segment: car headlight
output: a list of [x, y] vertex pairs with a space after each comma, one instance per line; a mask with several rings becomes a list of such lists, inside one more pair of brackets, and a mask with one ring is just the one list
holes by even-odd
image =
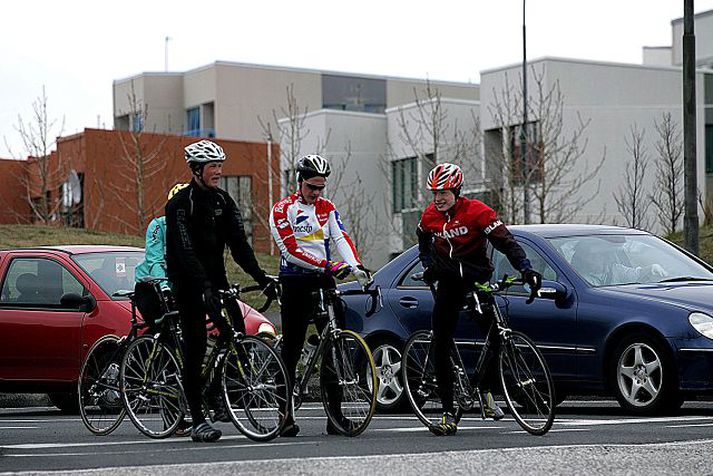
[[264, 322], [259, 325], [257, 331], [257, 335], [269, 335], [274, 336], [276, 335], [275, 326], [270, 323]]
[[713, 339], [713, 317], [707, 314], [699, 312], [692, 312], [688, 318], [689, 322], [694, 329], [704, 336], [710, 339]]

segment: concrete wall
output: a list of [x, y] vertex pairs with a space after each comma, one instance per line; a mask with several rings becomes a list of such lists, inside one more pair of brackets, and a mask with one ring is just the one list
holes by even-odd
[[[387, 83], [387, 107], [390, 108], [415, 102], [416, 93], [420, 99], [428, 96], [424, 91], [428, 83], [424, 80], [393, 78], [388, 78]], [[480, 90], [479, 85], [475, 84], [458, 83], [439, 81], [430, 81], [431, 87], [437, 89], [440, 93], [442, 98], [449, 98], [471, 100], [477, 101], [480, 96]]]
[[114, 118], [130, 114], [132, 107], [130, 98], [131, 94], [131, 87], [133, 82], [136, 103], [140, 109], [144, 105], [148, 105], [148, 114], [144, 130], [156, 132], [180, 134], [185, 126], [185, 110], [183, 106], [183, 75], [171, 73], [151, 73], [113, 82]]
[[[564, 98], [563, 125], [562, 137], [568, 137], [573, 131], [579, 114], [584, 121], [591, 121], [579, 144], [587, 143], [586, 151], [579, 160], [574, 174], [583, 174], [585, 170], [592, 170], [606, 152], [605, 163], [597, 177], [580, 188], [576, 197], [594, 197], [582, 204], [572, 221], [625, 224], [618, 210], [613, 196], [622, 185], [626, 165], [630, 155], [625, 147], [630, 128], [635, 124], [645, 132], [644, 145], [651, 159], [644, 185], [648, 190], [652, 190], [655, 171], [653, 160], [656, 154], [654, 146], [658, 137], [654, 125], [667, 112], [672, 114], [682, 135], [681, 72], [676, 68], [663, 68], [557, 59], [542, 59], [531, 62], [531, 67], [540, 72], [544, 67], [545, 89], [558, 80]], [[493, 103], [492, 90], [499, 91], [504, 87], [506, 74], [511, 82], [519, 78], [520, 68], [516, 66], [482, 72], [483, 108], [482, 121], [484, 130], [492, 129], [496, 124], [487, 112], [486, 105]], [[699, 73], [697, 84], [699, 110], [698, 119], [698, 182], [704, 194], [705, 178], [703, 136], [703, 76]], [[529, 75], [528, 89], [532, 95], [535, 91], [534, 77]], [[653, 207], [649, 211], [651, 221], [655, 223]], [[654, 226], [651, 231], [661, 231], [660, 227]]]
[[[436, 161], [457, 163], [462, 168], [464, 175], [464, 191], [470, 191], [480, 187], [482, 180], [482, 160], [478, 141], [479, 131], [480, 102], [445, 98], [440, 100], [441, 115], [443, 119], [442, 136], [439, 141]], [[434, 153], [433, 136], [428, 134], [428, 128], [432, 124], [423, 124], [422, 112], [427, 118], [436, 105], [435, 101], [422, 103], [421, 113], [418, 104], [412, 103], [386, 110], [389, 167], [387, 172], [391, 173], [391, 161]], [[392, 216], [388, 245], [390, 254], [401, 252], [416, 240], [414, 233], [418, 218], [431, 197], [425, 189], [425, 184], [429, 169], [428, 164], [419, 161], [418, 182], [419, 204], [415, 209], [407, 213], [397, 213]], [[392, 184], [388, 182], [388, 189], [390, 194]]]
[[672, 48], [670, 47], [644, 47], [642, 51], [642, 64], [648, 66], [672, 66]]

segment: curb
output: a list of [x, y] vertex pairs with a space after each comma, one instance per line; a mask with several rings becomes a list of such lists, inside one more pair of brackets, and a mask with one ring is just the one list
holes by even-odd
[[52, 407], [52, 405], [47, 394], [26, 394], [20, 393], [16, 394], [0, 393], [0, 408], [15, 408], [38, 407]]

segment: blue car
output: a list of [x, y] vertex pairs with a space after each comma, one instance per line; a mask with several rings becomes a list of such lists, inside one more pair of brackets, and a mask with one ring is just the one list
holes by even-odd
[[[527, 305], [528, 292], [521, 287], [511, 287], [499, 302], [508, 309], [510, 326], [533, 338], [546, 357], [556, 383], [558, 400], [562, 401], [566, 396], [599, 394], [613, 395], [627, 412], [634, 414], [653, 414], [676, 411], [686, 398], [692, 398], [713, 391], [713, 267], [665, 240], [640, 230], [608, 226], [586, 225], [525, 225], [509, 227], [535, 268], [544, 276], [542, 297]], [[415, 246], [400, 255], [375, 274], [375, 281], [382, 289], [383, 307], [370, 317], [365, 316], [370, 304], [368, 296], [345, 296], [348, 327], [361, 333], [373, 351], [380, 381], [378, 403], [381, 410], [395, 409], [405, 401], [400, 374], [401, 351], [408, 336], [416, 330], [429, 329], [433, 300], [430, 289], [412, 276], [422, 270]], [[478, 325], [464, 312], [458, 324], [456, 342], [476, 355], [485, 338]], [[501, 252], [490, 249], [496, 277], [518, 275]], [[346, 288], [356, 285], [348, 282]]]

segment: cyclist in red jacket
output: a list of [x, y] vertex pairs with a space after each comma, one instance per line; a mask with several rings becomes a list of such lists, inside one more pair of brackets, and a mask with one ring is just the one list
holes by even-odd
[[[453, 371], [450, 367], [449, 351], [460, 310], [464, 307], [466, 294], [474, 289], [474, 283], [489, 282], [493, 272], [493, 267], [486, 253], [487, 241], [507, 256], [513, 267], [521, 272], [524, 281], [534, 289], [540, 289], [541, 275], [533, 270], [522, 248], [515, 240], [494, 210], [478, 200], [461, 197], [460, 192], [464, 177], [459, 166], [443, 162], [430, 171], [426, 187], [433, 192], [433, 200], [424, 211], [417, 229], [419, 245], [419, 256], [424, 268], [424, 281], [430, 284], [438, 282], [432, 316], [433, 346], [435, 361], [435, 370], [444, 412], [441, 423], [429, 429], [437, 435], [453, 435], [457, 430], [453, 402]], [[503, 417], [503, 412], [495, 403], [490, 392], [485, 392], [483, 400], [486, 404], [485, 415], [497, 420]], [[496, 346], [497, 339], [490, 342]]]

